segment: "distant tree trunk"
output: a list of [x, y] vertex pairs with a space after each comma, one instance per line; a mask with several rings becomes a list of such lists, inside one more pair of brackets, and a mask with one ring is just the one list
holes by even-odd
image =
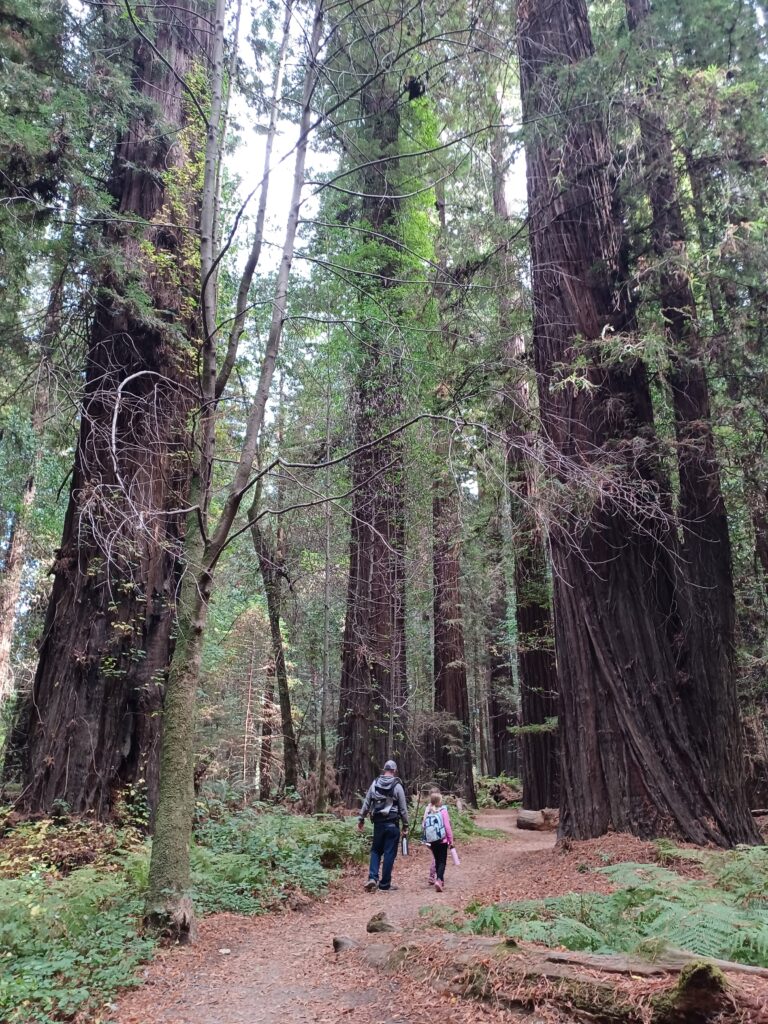
[[[473, 770], [471, 725], [465, 651], [464, 618], [461, 585], [462, 531], [458, 485], [451, 470], [449, 442], [441, 437], [436, 444], [436, 477], [433, 484], [432, 519], [433, 559], [433, 661], [435, 710], [448, 716], [455, 724], [440, 729], [436, 745], [436, 768], [439, 780], [446, 789], [459, 792], [472, 804], [476, 803]], [[447, 245], [446, 204], [442, 183], [437, 189], [440, 229], [437, 258], [443, 277], [448, 280], [446, 251]], [[439, 314], [443, 351], [447, 359], [452, 346], [451, 331], [446, 313], [443, 294]]]
[[[682, 533], [680, 570], [688, 590], [684, 630], [685, 644], [680, 693], [691, 728], [691, 735], [709, 772], [721, 777], [723, 789], [732, 792], [734, 802], [743, 804], [741, 728], [733, 667], [735, 612], [729, 529], [712, 429], [704, 347], [698, 333], [695, 301], [686, 265], [687, 234], [681, 209], [671, 135], [661, 112], [660, 86], [642, 87], [639, 122], [649, 199], [653, 216], [652, 235], [654, 250], [660, 261], [659, 297], [669, 345], [670, 379], [675, 419], [679, 481], [679, 511]], [[625, 0], [629, 25], [637, 36], [650, 12], [650, 0]]]
[[435, 710], [446, 714], [457, 723], [454, 729], [441, 735], [437, 745], [437, 768], [441, 783], [450, 790], [461, 792], [470, 803], [476, 803], [472, 766], [469, 705], [464, 640], [464, 627], [460, 575], [461, 525], [459, 514], [459, 497], [456, 483], [452, 477], [441, 475], [434, 484], [433, 499], [433, 536], [434, 676]]
[[[187, 418], [193, 397], [189, 338], [198, 335], [199, 325], [189, 303], [197, 288], [194, 269], [185, 253], [187, 231], [195, 229], [196, 128], [182, 84], [209, 33], [196, 3], [183, 0], [172, 11], [158, 9], [153, 13], [154, 45], [168, 63], [161, 62], [150, 44], [140, 38], [134, 47], [132, 84], [137, 110], [117, 144], [109, 187], [117, 216], [105, 229], [103, 271], [96, 283], [97, 300], [89, 335], [81, 425], [71, 492], [32, 694], [16, 724], [10, 744], [23, 754], [24, 786], [20, 804], [27, 811], [47, 811], [58, 800], [74, 812], [108, 815], [121, 788], [145, 784], [151, 805], [156, 800], [163, 686], [171, 654], [178, 558], [184, 531], [184, 514], [189, 484]], [[140, 290], [148, 305], [132, 296]]]
[[[526, 143], [534, 315], [534, 347], [543, 430], [554, 474], [566, 485], [572, 470], [610, 472], [626, 492], [615, 497], [602, 489], [601, 499], [559, 510], [551, 529], [563, 755], [561, 834], [584, 839], [614, 828], [645, 836], [672, 834], [697, 842], [713, 841], [719, 845], [755, 840], [756, 833], [740, 794], [725, 787], [732, 774], [728, 765], [708, 766], [701, 758], [681, 702], [677, 664], [683, 620], [676, 585], [674, 535], [662, 512], [668, 485], [662, 474], [644, 365], [610, 357], [610, 336], [634, 330], [621, 257], [620, 219], [606, 130], [597, 106], [568, 85], [593, 51], [585, 0], [555, 0], [545, 8], [532, 0], [522, 0], [518, 8], [518, 41]], [[587, 388], [567, 382], [577, 348], [586, 361]], [[662, 506], [647, 503], [657, 493]]]
[[261, 722], [261, 742], [259, 764], [259, 800], [268, 801], [272, 794], [271, 786], [272, 770], [272, 738], [273, 734], [272, 721], [272, 709], [274, 698], [274, 675], [273, 671], [267, 671], [263, 696]]
[[[42, 335], [40, 340], [41, 352], [31, 409], [31, 427], [36, 449], [31, 468], [25, 481], [19, 508], [13, 518], [0, 579], [0, 709], [13, 692], [13, 675], [11, 665], [12, 646], [29, 535], [29, 518], [34, 508], [37, 486], [37, 473], [43, 453], [45, 422], [49, 411], [51, 380], [51, 346], [59, 325], [65, 271], [64, 267], [56, 276], [50, 291]], [[65, 247], [67, 261], [72, 242], [69, 238], [70, 244]]]
[[[486, 554], [489, 595], [485, 628], [487, 657], [488, 689], [489, 744], [492, 751], [492, 774], [518, 775], [518, 739], [509, 731], [518, 722], [512, 660], [513, 653], [509, 639], [507, 589], [504, 567], [504, 541], [501, 521], [501, 512], [497, 509], [491, 516], [486, 533]], [[498, 501], [506, 501], [506, 496], [502, 495]]]
[[[324, 563], [323, 618], [322, 673], [319, 728], [320, 740], [316, 813], [324, 813], [327, 809], [327, 761], [328, 757], [327, 730], [328, 691], [330, 683], [330, 641], [331, 557], [332, 512], [330, 502], [326, 501], [323, 507], [324, 513]], [[329, 377], [326, 398], [326, 422], [325, 459], [326, 463], [330, 462], [331, 448], [331, 382]], [[330, 481], [329, 468], [325, 469], [325, 496], [330, 495]]]
[[0, 577], [0, 709], [13, 692], [13, 675], [11, 667], [11, 654], [17, 607], [21, 591], [21, 584], [25, 552], [28, 536], [26, 516], [34, 501], [35, 489], [35, 475], [30, 475], [25, 482], [20, 509], [14, 514]]
[[[518, 733], [523, 807], [536, 810], [559, 805], [560, 746], [559, 737], [553, 722], [558, 713], [558, 684], [545, 536], [535, 521], [530, 507], [534, 496], [530, 467], [526, 462], [526, 442], [532, 442], [532, 417], [529, 387], [523, 361], [525, 349], [523, 339], [514, 335], [512, 324], [513, 275], [510, 271], [508, 253], [502, 255], [503, 274], [499, 297], [500, 334], [509, 377], [505, 390], [502, 412], [507, 440], [506, 477], [509, 485], [515, 565], [514, 574], [518, 672], [520, 695], [520, 725], [523, 731]], [[494, 212], [501, 222], [509, 220], [505, 192], [504, 153], [502, 131], [496, 128], [491, 139], [493, 198]]]
[[522, 807], [533, 810], [559, 806], [560, 747], [556, 721], [559, 709], [552, 615], [549, 597], [549, 581], [541, 538], [529, 534], [518, 548], [515, 571], [517, 627], [522, 730], [519, 734], [522, 784]]
[[[405, 540], [403, 470], [400, 438], [392, 438], [374, 445], [369, 444], [403, 413], [403, 403], [398, 354], [385, 345], [382, 328], [375, 324], [363, 329], [365, 354], [355, 387], [355, 447], [367, 445], [352, 458], [352, 483], [355, 490], [351, 517], [350, 564], [346, 618], [342, 646], [342, 663], [336, 768], [344, 801], [353, 803], [388, 757], [399, 758], [404, 750], [404, 707], [406, 692], [405, 594], [404, 549]], [[362, 114], [371, 149], [363, 176], [363, 218], [376, 235], [375, 244], [396, 235], [399, 202], [393, 196], [393, 170], [398, 162], [395, 153], [399, 132], [397, 95], [387, 90], [385, 80], [367, 86], [362, 93]], [[380, 289], [386, 292], [388, 281], [396, 276], [394, 264], [384, 261], [375, 269], [381, 277]]]
[[258, 559], [266, 598], [275, 671], [281, 715], [285, 785], [286, 789], [296, 789], [298, 781], [298, 753], [294, 729], [286, 663], [281, 624], [282, 606], [282, 576], [284, 572], [284, 530], [278, 525], [276, 542], [274, 547], [269, 543], [255, 517], [257, 512], [255, 504], [249, 515], [252, 521], [251, 532], [254, 546]]

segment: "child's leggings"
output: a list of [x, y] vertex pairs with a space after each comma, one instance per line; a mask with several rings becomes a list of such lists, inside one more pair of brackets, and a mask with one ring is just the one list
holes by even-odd
[[436, 876], [439, 881], [443, 882], [449, 847], [447, 843], [441, 841], [437, 841], [430, 844], [434, 859]]

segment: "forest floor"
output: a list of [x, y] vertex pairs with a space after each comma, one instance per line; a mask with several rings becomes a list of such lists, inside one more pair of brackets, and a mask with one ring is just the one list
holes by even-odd
[[[108, 1019], [115, 1024], [404, 1024], [462, 1024], [469, 1021], [543, 1021], [555, 1018], [497, 1008], [455, 997], [446, 986], [440, 991], [425, 983], [423, 973], [378, 971], [365, 952], [382, 936], [366, 935], [366, 924], [373, 915], [384, 910], [395, 931], [395, 941], [440, 932], [419, 911], [440, 906], [462, 910], [472, 900], [526, 899], [572, 892], [610, 891], [608, 880], [590, 870], [607, 861], [652, 860], [653, 847], [626, 835], [609, 836], [556, 851], [553, 833], [521, 832], [515, 827], [516, 811], [481, 811], [476, 824], [504, 832], [503, 838], [478, 838], [461, 848], [462, 866], [447, 865], [445, 892], [438, 894], [428, 884], [429, 851], [414, 843], [409, 858], [398, 857], [393, 877], [398, 891], [366, 893], [362, 889], [368, 873], [363, 866], [344, 874], [322, 901], [296, 901], [295, 908], [256, 918], [221, 913], [202, 920], [195, 945], [164, 950], [144, 971], [144, 984], [121, 999]], [[333, 938], [347, 936], [361, 945], [339, 954], [333, 952]]]

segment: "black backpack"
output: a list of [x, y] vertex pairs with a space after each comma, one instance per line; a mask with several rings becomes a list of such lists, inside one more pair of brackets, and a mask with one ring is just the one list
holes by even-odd
[[395, 820], [399, 818], [399, 808], [396, 793], [397, 786], [402, 784], [400, 778], [381, 776], [373, 784], [373, 790], [370, 813], [372, 821]]

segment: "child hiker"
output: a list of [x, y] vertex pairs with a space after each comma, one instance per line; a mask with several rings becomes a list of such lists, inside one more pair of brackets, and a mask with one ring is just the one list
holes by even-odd
[[423, 833], [425, 841], [430, 845], [433, 856], [433, 862], [430, 871], [429, 884], [434, 884], [436, 892], [442, 892], [444, 887], [444, 876], [448, 853], [449, 849], [453, 849], [453, 837], [448, 810], [439, 791], [432, 791], [425, 812], [423, 822]]

